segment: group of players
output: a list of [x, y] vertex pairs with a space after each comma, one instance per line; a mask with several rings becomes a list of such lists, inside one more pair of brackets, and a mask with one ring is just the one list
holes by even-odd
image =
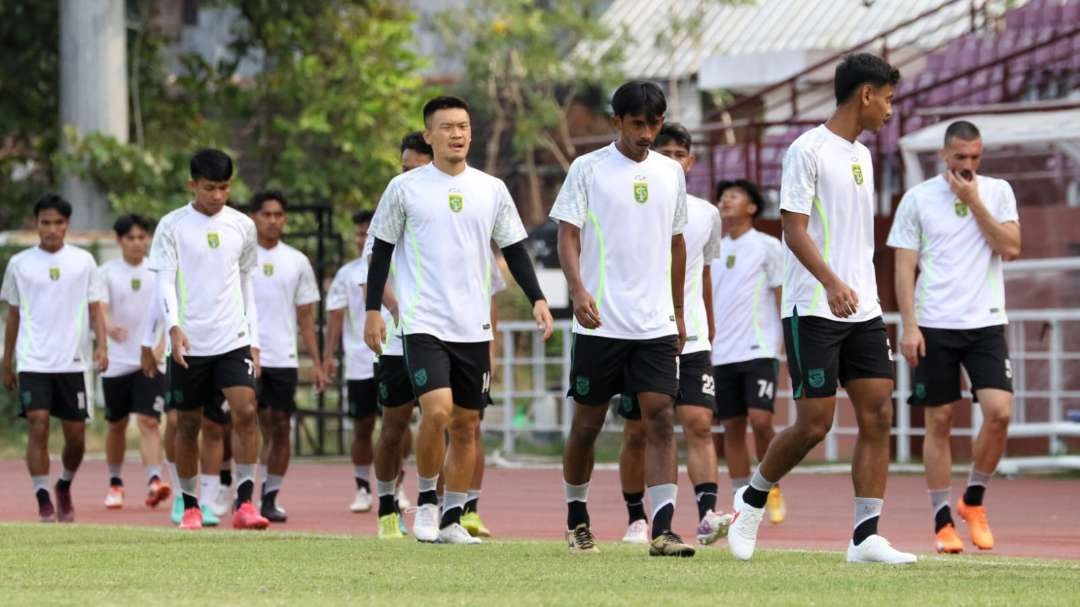
[[[176, 496], [174, 518], [185, 530], [211, 524], [232, 505], [235, 528], [261, 528], [287, 517], [276, 501], [288, 463], [288, 434], [298, 380], [297, 333], [313, 361], [312, 382], [319, 391], [335, 376], [334, 351], [342, 340], [350, 417], [354, 417], [355, 512], [373, 506], [367, 467], [374, 462], [380, 538], [404, 538], [402, 463], [414, 443], [419, 492], [412, 533], [420, 541], [470, 545], [487, 533], [476, 511], [484, 466], [479, 423], [490, 396], [494, 292], [505, 287], [490, 246], [496, 244], [547, 340], [553, 320], [524, 246], [526, 233], [504, 182], [467, 165], [471, 128], [468, 104], [456, 97], [437, 97], [424, 105], [424, 133], [407, 136], [402, 145], [403, 173], [390, 181], [374, 213], [355, 215], [358, 259], [340, 268], [327, 295], [329, 320], [325, 352], [318, 353], [313, 310], [320, 294], [308, 259], [281, 241], [288, 201], [277, 191], [254, 196], [249, 216], [228, 206], [232, 161], [219, 150], [201, 150], [190, 161], [193, 202], [162, 217], [145, 260], [151, 225], [139, 216], [123, 216], [115, 226], [123, 257], [97, 269], [90, 254], [62, 242], [72, 207], [56, 195], [44, 196], [33, 207], [41, 244], [11, 258], [1, 295], [10, 304], [4, 358], [5, 386], [17, 389], [30, 432], [27, 461], [42, 520], [73, 520], [70, 485], [82, 457], [89, 327], [96, 337], [92, 363], [104, 375], [110, 478], [107, 506], [121, 506], [123, 439], [129, 413], [138, 414], [150, 507], [169, 497], [171, 487], [161, 478], [157, 416], [167, 409], [164, 449]], [[568, 548], [573, 555], [598, 553], [587, 507], [594, 444], [614, 398], [625, 422], [619, 473], [630, 519], [626, 542], [647, 543], [652, 556], [692, 556], [696, 549], [672, 530], [677, 474], [674, 424], [683, 427], [699, 519], [696, 542], [706, 545], [726, 536], [733, 556], [750, 560], [767, 506], [773, 523], [785, 518], [778, 482], [821, 441], [833, 423], [838, 383], [847, 390], [860, 429], [854, 455], [855, 521], [846, 559], [851, 562], [913, 563], [877, 533], [888, 470], [894, 363], [878, 300], [873, 261], [876, 198], [870, 152], [857, 139], [887, 122], [899, 72], [875, 55], [849, 55], [835, 70], [836, 110], [826, 123], [799, 136], [785, 155], [780, 196], [783, 243], [752, 228], [766, 202], [748, 180], [719, 183], [717, 205], [686, 194], [685, 175], [694, 161], [689, 132], [664, 120], [666, 100], [657, 86], [636, 80], [619, 87], [610, 101], [617, 141], [574, 160], [550, 214], [559, 225], [558, 253], [574, 307], [570, 395], [576, 404], [563, 458]], [[938, 551], [963, 550], [950, 514], [950, 405], [960, 399], [962, 364], [984, 415], [967, 488], [957, 507], [979, 549], [993, 546], [982, 498], [1005, 444], [1012, 397], [1000, 262], [1020, 254], [1016, 204], [1008, 183], [977, 175], [982, 143], [974, 124], [950, 124], [941, 154], [947, 170], [906, 193], [887, 243], [897, 249], [896, 288], [903, 320], [901, 351], [916, 371], [911, 404], [926, 408], [925, 458]], [[795, 423], [774, 437], [771, 417], [782, 332], [797, 410]], [[47, 440], [50, 414], [62, 420], [65, 442], [55, 510], [49, 493]], [[722, 445], [734, 493], [731, 515], [718, 508], [717, 452]], [[259, 509], [252, 500], [258, 461], [264, 465]], [[748, 423], [760, 465], [751, 473], [747, 442]], [[417, 402], [421, 413], [414, 442], [408, 428]], [[370, 442], [377, 412], [383, 421], [377, 445]], [[228, 441], [236, 464], [222, 470]], [[715, 419], [725, 426], [720, 440], [710, 431]]]

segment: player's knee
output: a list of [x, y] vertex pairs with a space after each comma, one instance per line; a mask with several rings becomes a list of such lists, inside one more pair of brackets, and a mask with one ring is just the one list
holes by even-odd
[[673, 439], [674, 435], [674, 411], [670, 408], [665, 408], [655, 412], [655, 414], [645, 420], [648, 430], [648, 435], [654, 440], [665, 441]]
[[644, 450], [646, 442], [646, 431], [643, 424], [639, 422], [635, 423], [631, 422], [624, 423], [623, 441], [624, 449], [629, 450]]
[[[176, 432], [178, 436], [184, 439], [198, 438], [197, 437], [203, 425], [201, 417], [196, 415], [181, 415], [177, 417], [176, 428]], [[221, 434], [219, 429], [208, 428], [208, 434], [215, 431]]]
[[760, 435], [767, 434], [773, 430], [772, 421], [769, 416], [751, 416], [749, 419], [750, 425], [752, 430], [755, 435]]
[[146, 433], [148, 432], [155, 433], [159, 432], [160, 426], [159, 420], [153, 417], [138, 415], [136, 418], [140, 431]]
[[868, 433], [874, 436], [886, 435], [890, 432], [892, 423], [892, 402], [887, 400], [879, 404], [871, 406], [864, 406], [859, 416], [859, 424], [860, 432], [864, 433]]
[[447, 428], [450, 422], [451, 417], [451, 413], [449, 409], [431, 407], [423, 411], [421, 418], [422, 423], [426, 421], [434, 425], [438, 428]]
[[464, 415], [453, 415], [449, 422], [448, 429], [452, 440], [464, 442], [473, 442], [478, 428], [477, 420], [470, 416]]
[[249, 429], [253, 427], [257, 424], [257, 414], [254, 406], [238, 406], [231, 409], [231, 418], [234, 428], [241, 430]]
[[712, 437], [711, 424], [707, 421], [696, 419], [691, 422], [683, 424], [683, 431], [688, 442], [703, 443], [711, 443]]
[[582, 417], [575, 417], [572, 423], [569, 441], [579, 444], [590, 444], [594, 443], [602, 428], [602, 423], [597, 423], [591, 419], [586, 419]]
[[271, 436], [273, 441], [287, 444], [289, 438], [289, 434], [291, 426], [288, 417], [273, 420], [271, 427]]
[[1010, 412], [1008, 408], [998, 408], [996, 409], [990, 409], [983, 412], [983, 424], [988, 426], [998, 432], [1003, 432], [1007, 430], [1011, 417]]
[[823, 441], [831, 429], [832, 425], [832, 419], [825, 417], [818, 417], [795, 423], [803, 442], [811, 447], [816, 445]]

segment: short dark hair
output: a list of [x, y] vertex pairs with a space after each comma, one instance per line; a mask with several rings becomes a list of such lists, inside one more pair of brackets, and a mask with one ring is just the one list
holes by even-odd
[[648, 119], [654, 119], [662, 117], [666, 111], [666, 99], [661, 89], [652, 82], [636, 80], [625, 83], [616, 90], [611, 99], [611, 105], [613, 116], [620, 117], [631, 115], [642, 114]]
[[367, 210], [361, 210], [356, 212], [352, 215], [352, 219], [355, 225], [359, 225], [365, 223], [371, 224], [370, 223], [374, 215], [373, 211]]
[[122, 237], [129, 233], [134, 227], [138, 227], [148, 233], [151, 233], [152, 224], [149, 219], [139, 214], [132, 213], [119, 216], [114, 223], [113, 229], [118, 237]]
[[977, 127], [971, 122], [963, 120], [959, 120], [948, 125], [944, 135], [944, 145], [948, 146], [951, 140], [955, 138], [965, 141], [972, 141], [981, 138], [981, 134]]
[[673, 143], [690, 151], [692, 147], [692, 138], [688, 130], [682, 124], [671, 122], [663, 125], [659, 133], [654, 140], [653, 148], [658, 148]]
[[462, 98], [454, 96], [438, 96], [429, 100], [423, 107], [423, 118], [426, 125], [429, 117], [439, 110], [446, 109], [459, 108], [469, 112], [470, 110], [468, 103]]
[[757, 217], [765, 210], [765, 200], [757, 186], [754, 182], [746, 179], [738, 179], [734, 180], [723, 180], [717, 183], [716, 190], [716, 199], [718, 203], [726, 190], [733, 187], [738, 188], [744, 191], [756, 207], [753, 217]]
[[218, 182], [230, 181], [233, 174], [233, 161], [224, 151], [208, 148], [197, 151], [190, 160], [190, 175], [192, 180], [204, 179], [209, 181]]
[[405, 135], [401, 141], [400, 150], [403, 154], [407, 150], [412, 150], [417, 153], [429, 156], [433, 156], [433, 148], [424, 139], [421, 131], [413, 131]]
[[72, 212], [72, 206], [68, 201], [58, 194], [54, 193], [45, 193], [36, 200], [33, 206], [33, 214], [36, 219], [41, 212], [50, 209], [55, 210], [65, 217], [66, 219], [70, 219]]
[[879, 87], [889, 84], [896, 86], [900, 79], [900, 71], [878, 56], [868, 53], [854, 53], [846, 56], [836, 67], [834, 81], [834, 89], [837, 105], [841, 104], [847, 101], [862, 84], [870, 84], [875, 87]]
[[288, 202], [285, 196], [282, 192], [275, 190], [264, 190], [253, 195], [250, 204], [250, 209], [252, 213], [259, 212], [262, 208], [264, 203], [271, 200], [275, 200], [279, 202], [283, 211], [287, 211], [288, 207]]

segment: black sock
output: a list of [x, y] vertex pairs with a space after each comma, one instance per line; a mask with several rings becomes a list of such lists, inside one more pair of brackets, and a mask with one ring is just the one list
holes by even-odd
[[233, 481], [231, 471], [231, 469], [222, 469], [219, 473], [219, 478], [221, 485], [226, 487], [231, 486]]
[[69, 491], [70, 489], [71, 481], [69, 480], [59, 479], [56, 484], [56, 491]]
[[454, 507], [446, 510], [443, 514], [440, 523], [440, 530], [454, 524], [459, 524], [462, 513], [462, 507]]
[[951, 515], [951, 510], [949, 506], [945, 505], [938, 509], [935, 514], [935, 533], [939, 531], [946, 526], [954, 524]]
[[419, 491], [417, 505], [419, 506], [426, 505], [439, 505], [438, 496], [435, 490], [431, 490], [429, 491]]
[[874, 516], [860, 523], [855, 529], [853, 535], [853, 542], [856, 546], [860, 544], [869, 536], [877, 534], [878, 516]]
[[378, 516], [380, 517], [392, 514], [398, 512], [398, 509], [394, 494], [390, 494], [388, 495], [382, 495], [378, 497]]
[[123, 480], [119, 477], [110, 477], [110, 487], [123, 487]]
[[644, 492], [629, 493], [623, 492], [624, 501], [625, 501], [628, 513], [628, 524], [631, 524], [638, 520], [648, 520], [643, 506]]
[[49, 493], [47, 489], [41, 488], [36, 491], [35, 496], [40, 506], [51, 503], [51, 499]]
[[567, 522], [569, 530], [573, 530], [580, 524], [590, 525], [590, 518], [587, 509], [586, 501], [571, 501], [567, 503], [568, 511]]
[[464, 513], [474, 512], [478, 512], [478, 502], [479, 498], [477, 497], [466, 501], [464, 508]]
[[763, 508], [766, 504], [768, 495], [768, 491], [761, 491], [755, 488], [751, 485], [747, 485], [746, 490], [743, 495], [743, 500], [749, 505], [756, 508]]
[[718, 487], [718, 483], [702, 483], [694, 486], [694, 490], [697, 501], [698, 516], [699, 522], [710, 511], [714, 511], [716, 506]]
[[182, 497], [184, 504], [184, 509], [186, 510], [192, 508], [199, 508], [199, 503], [197, 497], [182, 492]]
[[357, 490], [361, 490], [361, 489], [371, 492], [370, 485], [369, 481], [355, 476], [355, 479]]
[[654, 539], [663, 534], [671, 531], [671, 523], [674, 511], [674, 504], [667, 503], [654, 514], [652, 525], [652, 538]]
[[236, 505], [238, 506], [251, 501], [254, 488], [254, 481], [249, 479], [242, 482], [237, 486], [236, 493], [237, 494]]
[[980, 506], [982, 505], [986, 488], [984, 485], [968, 485], [964, 493], [963, 498], [964, 503], [970, 506]]

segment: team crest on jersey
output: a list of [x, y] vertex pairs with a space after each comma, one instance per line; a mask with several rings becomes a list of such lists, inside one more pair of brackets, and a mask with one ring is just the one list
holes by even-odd
[[734, 267], [736, 260], [736, 255], [728, 255], [726, 259], [725, 264], [726, 268], [730, 269]]
[[130, 283], [133, 291], [139, 291], [141, 288], [141, 278], [132, 278]]
[[215, 249], [220, 246], [220, 235], [216, 232], [208, 232], [207, 235], [208, 244], [210, 248]]
[[649, 194], [648, 188], [648, 184], [644, 176], [639, 175], [634, 177], [633, 189], [633, 193], [635, 201], [642, 204], [647, 202]]
[[954, 201], [954, 211], [957, 216], [961, 218], [966, 218], [969, 213], [969, 209], [967, 205], [958, 199]]
[[463, 196], [459, 190], [455, 189], [451, 189], [448, 197], [449, 207], [452, 212], [459, 213], [463, 208]]
[[49, 267], [49, 278], [53, 281], [59, 280], [60, 276], [60, 267]]
[[820, 368], [810, 369], [808, 373], [808, 382], [811, 387], [816, 388], [821, 388], [825, 382], [825, 375], [824, 370]]
[[274, 272], [274, 268], [273, 264], [269, 263], [265, 263], [263, 266], [263, 271], [264, 275], [268, 277], [272, 276]]
[[860, 163], [854, 163], [851, 165], [852, 169], [852, 173], [856, 184], [861, 186], [864, 182], [864, 178]]

